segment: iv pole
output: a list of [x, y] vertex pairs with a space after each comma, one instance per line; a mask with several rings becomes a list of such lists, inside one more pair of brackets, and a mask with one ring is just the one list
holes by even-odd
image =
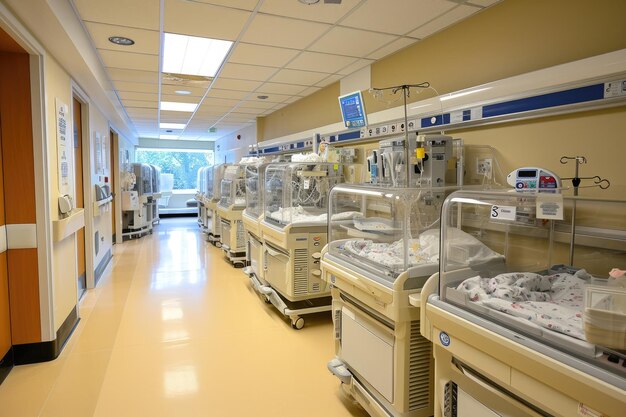
[[409, 182], [411, 165], [410, 164], [409, 146], [408, 125], [407, 102], [407, 98], [410, 97], [410, 88], [422, 89], [426, 89], [430, 87], [430, 82], [423, 82], [419, 84], [407, 84], [382, 88], [371, 88], [370, 91], [373, 95], [380, 94], [384, 91], [391, 90], [392, 94], [395, 94], [402, 89], [403, 95], [404, 123], [404, 153], [405, 163], [406, 187], [410, 186]]

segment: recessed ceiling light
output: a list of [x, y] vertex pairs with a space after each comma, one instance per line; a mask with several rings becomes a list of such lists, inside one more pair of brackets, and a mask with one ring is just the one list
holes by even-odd
[[194, 112], [199, 104], [193, 103], [171, 102], [163, 102], [162, 100], [160, 110], [171, 111]]
[[257, 98], [263, 100], [265, 100], [266, 99], [270, 97], [267, 95], [258, 95]]
[[160, 137], [158, 138], [163, 139], [178, 139], [179, 136], [177, 135], [166, 134], [162, 134], [158, 136]]
[[194, 75], [214, 77], [223, 62], [231, 47], [234, 42], [213, 39], [182, 35], [177, 34], [165, 33], [164, 38], [163, 67], [162, 71], [169, 73]]
[[[185, 123], [160, 123], [160, 125], [159, 125], [161, 129], [183, 129], [187, 126], [186, 125]], [[168, 130], [168, 132], [171, 132], [171, 130]]]
[[306, 5], [310, 5], [318, 3], [321, 0], [299, 0], [299, 2]]
[[112, 36], [107, 39], [112, 43], [123, 46], [130, 46], [135, 44], [135, 43], [132, 39], [120, 36]]
[[181, 95], [190, 95], [191, 93], [191, 91], [183, 90], [175, 90], [175, 93]]

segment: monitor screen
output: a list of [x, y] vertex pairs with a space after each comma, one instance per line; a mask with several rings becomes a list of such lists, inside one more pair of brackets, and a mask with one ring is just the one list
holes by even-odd
[[339, 102], [342, 114], [344, 125], [348, 128], [352, 128], [363, 127], [367, 125], [365, 109], [361, 93], [359, 90], [339, 97]]

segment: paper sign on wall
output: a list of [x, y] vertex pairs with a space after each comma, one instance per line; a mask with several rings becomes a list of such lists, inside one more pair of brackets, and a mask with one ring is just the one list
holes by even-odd
[[59, 99], [55, 99], [56, 108], [57, 140], [58, 181], [58, 186], [60, 194], [63, 195], [70, 194], [70, 189], [72, 174], [72, 159], [73, 155], [70, 153], [73, 147], [67, 147], [68, 139], [68, 106]]

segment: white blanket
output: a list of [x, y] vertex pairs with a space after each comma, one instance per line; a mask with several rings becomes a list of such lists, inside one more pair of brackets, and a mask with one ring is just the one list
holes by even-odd
[[[283, 224], [305, 224], [316, 223], [323, 224], [328, 222], [328, 213], [316, 214], [312, 214], [300, 206], [294, 207], [280, 208], [276, 211], [270, 213], [271, 218], [278, 221]], [[340, 221], [341, 220], [348, 220], [357, 217], [362, 216], [360, 212], [351, 211], [336, 214], [332, 216], [332, 220]]]
[[[343, 242], [342, 249], [354, 254], [390, 268], [404, 267], [404, 250], [403, 239], [392, 243], [376, 243], [370, 240], [359, 239]], [[439, 247], [440, 243], [439, 228], [428, 230], [420, 234], [419, 238], [407, 240], [409, 251], [408, 267], [429, 263], [439, 263]], [[466, 262], [473, 263], [478, 261], [487, 262], [503, 256], [493, 251], [474, 237], [458, 229], [450, 229], [448, 237], [447, 244], [457, 247], [463, 247], [467, 257]]]
[[590, 277], [583, 269], [573, 274], [561, 273], [545, 276], [533, 273], [507, 273], [498, 275], [492, 278], [475, 277], [467, 279], [460, 284], [456, 289], [466, 293], [471, 301], [508, 314], [528, 320], [542, 327], [580, 339], [585, 340], [582, 323], [584, 303], [583, 293], [585, 284]]

